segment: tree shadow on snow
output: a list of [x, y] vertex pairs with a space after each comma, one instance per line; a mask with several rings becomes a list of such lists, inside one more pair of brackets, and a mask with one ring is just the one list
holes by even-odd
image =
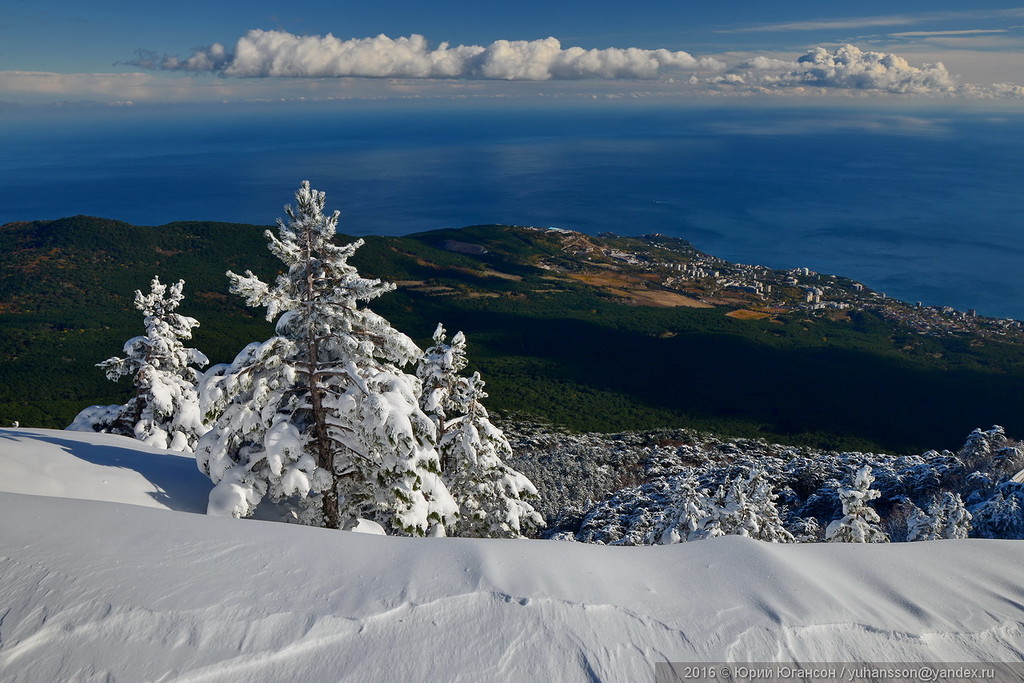
[[[146, 493], [170, 510], [206, 514], [209, 492], [212, 487], [210, 480], [198, 470], [194, 458], [167, 453], [147, 452], [119, 446], [114, 443], [99, 445], [26, 430], [36, 440], [55, 445], [74, 457], [98, 466], [120, 468], [136, 472], [152, 484], [156, 490]], [[19, 435], [0, 432], [0, 437], [14, 439]]]

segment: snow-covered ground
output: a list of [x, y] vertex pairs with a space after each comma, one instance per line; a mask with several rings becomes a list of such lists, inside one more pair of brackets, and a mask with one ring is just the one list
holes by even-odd
[[1024, 542], [974, 540], [875, 545], [772, 545], [734, 536], [664, 547], [607, 547], [555, 541], [393, 538], [202, 515], [211, 485], [190, 459], [156, 450], [124, 437], [20, 428], [0, 432], [0, 681], [116, 680], [247, 681], [652, 680], [655, 661], [859, 661], [1020, 661], [1024, 656]]

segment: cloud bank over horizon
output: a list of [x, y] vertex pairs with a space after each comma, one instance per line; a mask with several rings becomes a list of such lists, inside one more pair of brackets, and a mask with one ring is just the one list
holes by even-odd
[[681, 84], [716, 92], [801, 92], [826, 90], [875, 92], [905, 95], [946, 96], [993, 99], [1024, 99], [1024, 87], [1013, 84], [975, 85], [959, 83], [941, 62], [915, 66], [902, 56], [845, 45], [830, 50], [818, 46], [791, 60], [757, 55], [731, 65], [719, 56], [697, 57], [688, 52], [664, 49], [563, 47], [556, 37], [534, 40], [498, 40], [486, 46], [439, 44], [433, 47], [422, 34], [393, 38], [383, 34], [366, 38], [340, 39], [332, 35], [297, 35], [284, 31], [253, 30], [240, 37], [232, 49], [218, 43], [194, 51], [190, 56], [159, 55], [142, 49], [126, 64], [153, 71], [208, 74], [241, 79], [280, 78], [302, 79], [353, 78], [517, 81], [644, 80], [677, 80]]
[[373, 78], [452, 78], [535, 81], [589, 79], [653, 79], [672, 71], [703, 69], [713, 71], [725, 69], [725, 63], [713, 58], [696, 58], [687, 52], [662, 49], [619, 48], [587, 49], [576, 47], [563, 48], [555, 37], [529, 41], [498, 40], [487, 46], [440, 44], [433, 49], [424, 36], [416, 34], [393, 39], [383, 34], [369, 38], [338, 39], [331, 34], [323, 36], [301, 36], [282, 31], [268, 31], [253, 29], [238, 40], [232, 53], [219, 43], [195, 51], [187, 58], [157, 55], [143, 50], [128, 64], [148, 69], [202, 73], [210, 72], [229, 77], [248, 78], [275, 77], [304, 78], [356, 77]]
[[[231, 47], [216, 43], [183, 57], [138, 50], [135, 59], [116, 65], [135, 67], [137, 71], [113, 73], [64, 73], [0, 70], [0, 106], [37, 103], [104, 103], [111, 104], [415, 98], [529, 98], [538, 96], [604, 98], [692, 98], [765, 95], [778, 97], [869, 96], [1024, 101], [1024, 87], [1016, 83], [979, 84], [965, 81], [939, 61], [953, 52], [932, 52], [928, 58], [912, 64], [913, 55], [863, 49], [852, 44], [811, 47], [800, 53], [727, 52], [700, 56], [681, 50], [611, 47], [592, 49], [565, 47], [554, 37], [535, 40], [498, 40], [486, 45], [431, 44], [420, 34], [394, 38], [384, 35], [343, 40], [330, 35], [298, 35], [282, 31], [250, 30]], [[987, 64], [996, 64], [1003, 78], [1013, 78], [1020, 56], [989, 54]]]

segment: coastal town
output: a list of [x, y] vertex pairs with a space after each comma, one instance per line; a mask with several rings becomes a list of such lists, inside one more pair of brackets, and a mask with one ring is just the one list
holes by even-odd
[[[547, 228], [548, 233], [557, 235], [565, 251], [597, 271], [613, 271], [649, 288], [657, 288], [689, 297], [695, 306], [733, 308], [727, 315], [742, 319], [767, 319], [798, 312], [841, 319], [856, 310], [874, 311], [886, 319], [921, 335], [938, 336], [971, 336], [977, 339], [1024, 341], [1024, 323], [1014, 319], [984, 317], [973, 310], [961, 311], [949, 306], [904, 302], [847, 277], [818, 273], [805, 267], [780, 270], [758, 265], [738, 264], [701, 252], [684, 240], [659, 234], [650, 234], [637, 238], [626, 238], [605, 232], [595, 239], [574, 231]], [[545, 265], [556, 271], [564, 268], [565, 263], [554, 259]]]

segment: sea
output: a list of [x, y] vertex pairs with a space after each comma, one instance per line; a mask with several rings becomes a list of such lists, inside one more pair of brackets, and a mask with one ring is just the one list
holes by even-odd
[[903, 300], [976, 311], [981, 315], [1024, 319], [1024, 110], [944, 104], [878, 103], [854, 98], [825, 104], [730, 102], [675, 103], [634, 101], [468, 101], [308, 102], [120, 108], [71, 106], [41, 110], [10, 107], [0, 110], [0, 224], [86, 214], [148, 226], [193, 219], [272, 225], [303, 179], [326, 192], [329, 208], [341, 210], [340, 230], [349, 235], [394, 235], [479, 224], [512, 224], [631, 235], [657, 233], [685, 238], [698, 248], [731, 261], [846, 275]]

